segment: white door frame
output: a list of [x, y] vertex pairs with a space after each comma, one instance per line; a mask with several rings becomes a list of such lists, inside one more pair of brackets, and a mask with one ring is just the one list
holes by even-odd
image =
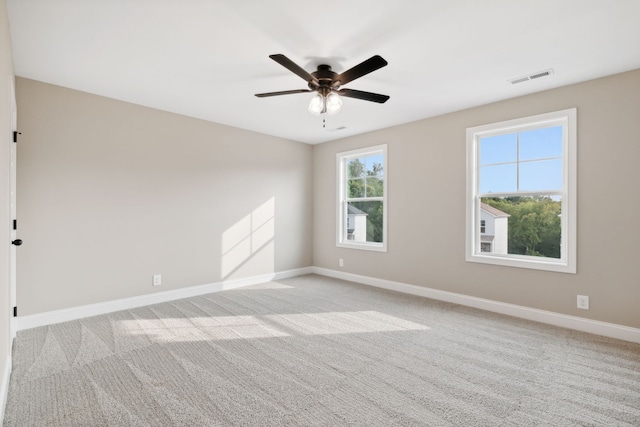
[[[17, 306], [16, 297], [16, 275], [17, 271], [16, 252], [16, 245], [10, 244], [10, 263], [9, 267], [10, 281], [10, 335], [12, 342], [16, 335], [16, 319], [12, 310]], [[14, 222], [17, 217], [16, 200], [17, 152], [17, 144], [12, 139], [11, 144], [11, 169], [10, 173], [11, 199], [11, 241], [17, 240], [17, 232], [14, 226]], [[10, 90], [9, 94], [11, 106], [11, 125], [13, 136], [17, 131], [17, 109], [15, 91], [15, 77], [10, 75]]]

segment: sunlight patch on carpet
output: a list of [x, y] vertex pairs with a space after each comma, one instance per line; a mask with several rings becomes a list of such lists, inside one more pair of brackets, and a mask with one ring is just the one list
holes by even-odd
[[180, 342], [243, 339], [268, 338], [291, 336], [300, 336], [405, 331], [430, 330], [427, 326], [375, 311], [357, 311], [355, 312], [299, 313], [268, 315], [252, 315], [197, 317], [190, 318], [191, 322], [186, 321], [180, 326], [167, 324], [167, 318], [148, 319], [120, 320], [122, 330], [126, 330], [130, 335], [144, 336], [152, 342]]

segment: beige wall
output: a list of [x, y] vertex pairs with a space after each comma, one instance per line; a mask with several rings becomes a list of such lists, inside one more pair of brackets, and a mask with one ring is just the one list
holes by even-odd
[[[8, 373], [4, 372], [10, 361], [10, 351], [11, 345], [10, 326], [11, 306], [9, 280], [9, 261], [11, 236], [9, 226], [11, 220], [10, 213], [10, 178], [12, 133], [11, 118], [11, 107], [10, 82], [13, 78], [13, 64], [11, 54], [11, 47], [6, 5], [5, 0], [0, 0], [0, 225], [0, 374], [0, 385], [8, 383]], [[0, 413], [4, 410], [2, 405]], [[1, 400], [0, 405], [5, 404]]]
[[[18, 303], [21, 316], [190, 286], [248, 277], [310, 266], [312, 223], [311, 179], [312, 151], [311, 146], [164, 112], [25, 79], [19, 78], [17, 84], [19, 127], [22, 133], [18, 154], [18, 214], [23, 245], [18, 260]], [[161, 287], [152, 287], [152, 274], [163, 274]]]
[[[640, 280], [637, 273], [640, 205], [636, 187], [640, 181], [640, 120], [640, 70], [622, 74], [437, 117], [313, 147], [154, 110], [24, 79], [18, 79], [19, 126], [23, 133], [19, 153], [18, 198], [21, 236], [26, 241], [20, 252], [18, 300], [22, 315], [313, 265], [640, 328]], [[465, 263], [465, 131], [467, 127], [574, 107], [578, 109], [578, 275]], [[386, 254], [335, 247], [335, 152], [388, 143], [389, 205], [389, 249]], [[576, 294], [590, 295], [590, 311], [576, 309]], [[163, 285], [157, 289], [151, 286], [151, 274], [163, 274]], [[344, 258], [346, 267], [338, 268], [338, 258]]]
[[[639, 328], [640, 324], [640, 272], [639, 268], [640, 216], [640, 70], [621, 74], [454, 113], [320, 145], [314, 146], [314, 266], [385, 279]], [[578, 107], [578, 244], [577, 274], [554, 273], [465, 262], [465, 131], [469, 127], [563, 109]], [[340, 248], [335, 245], [336, 205], [335, 158], [336, 152], [388, 143], [388, 253], [380, 253]], [[590, 295], [591, 310], [587, 311], [576, 309], [576, 294]], [[338, 258], [344, 258], [345, 267], [338, 268]]]

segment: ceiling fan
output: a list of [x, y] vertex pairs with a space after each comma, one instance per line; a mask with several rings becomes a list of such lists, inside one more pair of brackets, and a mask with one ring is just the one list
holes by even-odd
[[390, 97], [386, 95], [350, 89], [342, 88], [343, 85], [383, 67], [389, 63], [377, 54], [341, 74], [332, 71], [330, 65], [320, 64], [315, 72], [309, 73], [282, 54], [274, 54], [269, 57], [306, 81], [309, 89], [301, 89], [254, 94], [258, 97], [267, 97], [300, 93], [317, 92], [309, 104], [309, 111], [317, 115], [325, 113], [334, 114], [342, 107], [342, 101], [339, 95], [378, 103], [385, 103]]

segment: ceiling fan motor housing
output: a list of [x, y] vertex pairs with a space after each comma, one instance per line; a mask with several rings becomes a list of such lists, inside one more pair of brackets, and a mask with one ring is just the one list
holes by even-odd
[[340, 81], [336, 79], [338, 75], [337, 73], [331, 70], [331, 66], [324, 64], [318, 66], [318, 70], [310, 74], [317, 79], [317, 82], [313, 80], [309, 81], [308, 87], [313, 90], [318, 90], [321, 94], [325, 96], [332, 90], [338, 90], [340, 85]]

